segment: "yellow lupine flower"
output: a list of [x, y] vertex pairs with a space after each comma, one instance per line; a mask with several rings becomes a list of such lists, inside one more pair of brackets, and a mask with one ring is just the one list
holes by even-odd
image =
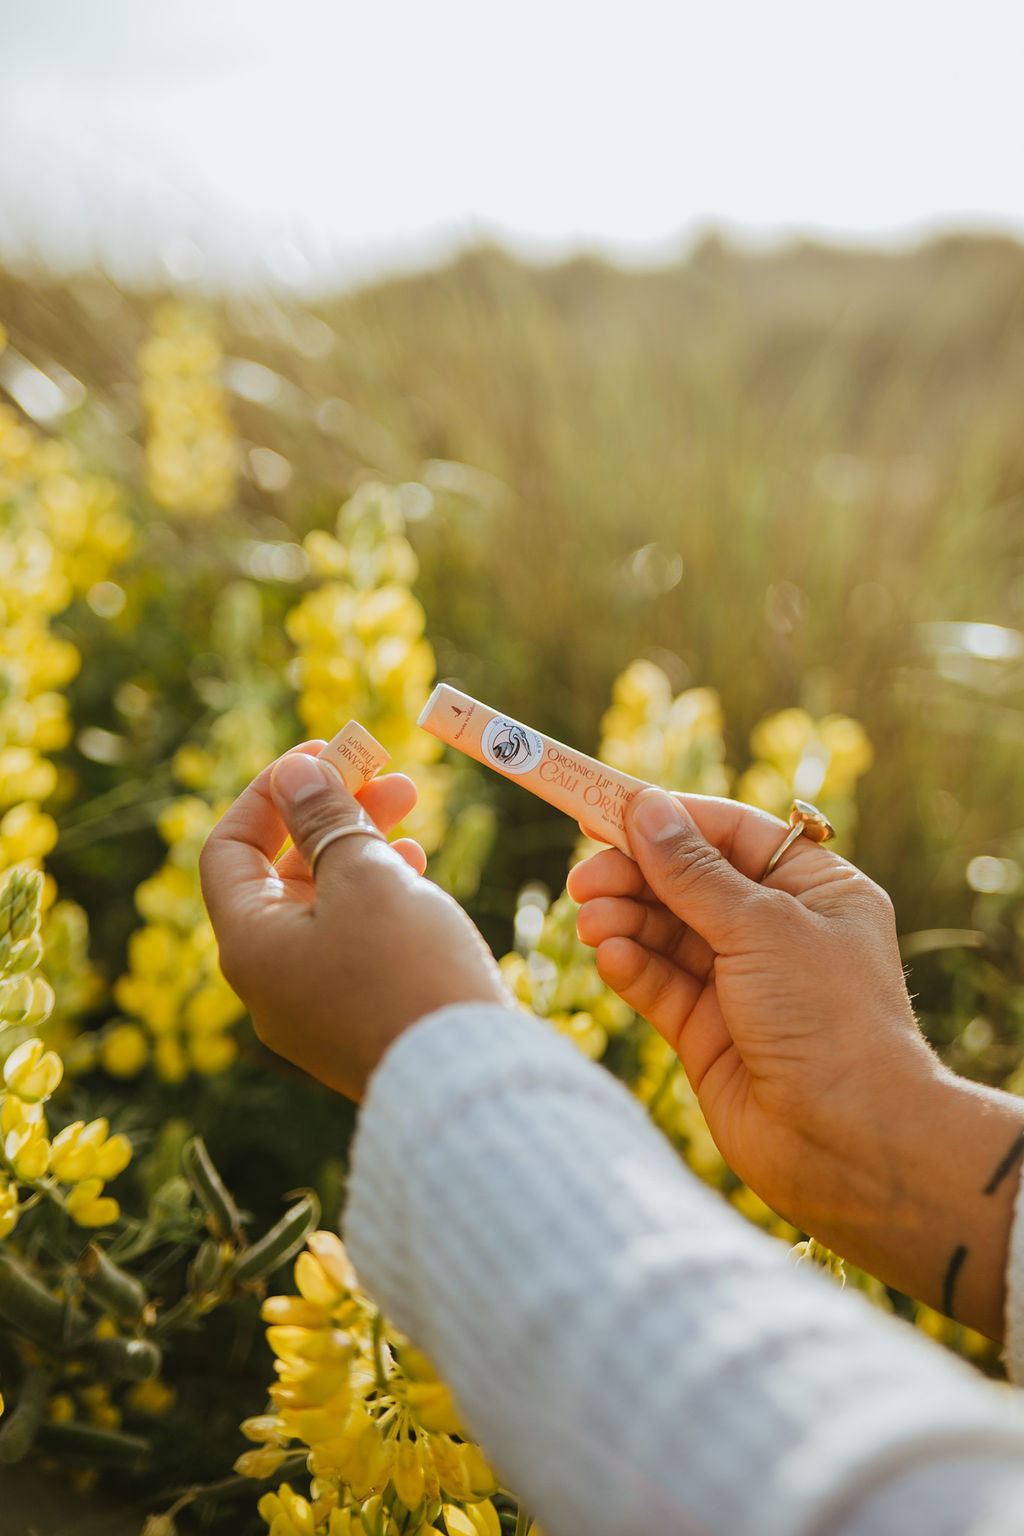
[[238, 1047], [236, 1040], [230, 1035], [211, 1033], [191, 1036], [187, 1044], [187, 1057], [192, 1066], [200, 1073], [207, 1076], [219, 1074], [228, 1068], [237, 1057]]
[[45, 1135], [45, 1124], [37, 1122], [33, 1124], [26, 1124], [12, 1131], [5, 1137], [3, 1145], [4, 1156], [18, 1179], [27, 1182], [40, 1179], [45, 1175], [50, 1161], [50, 1144]]
[[42, 1102], [49, 1098], [59, 1084], [63, 1075], [63, 1064], [55, 1052], [45, 1051], [42, 1041], [36, 1037], [24, 1042], [11, 1053], [4, 1065], [4, 1080], [8, 1088], [22, 1099], [29, 1101]]
[[155, 1041], [153, 1047], [153, 1059], [158, 1074], [163, 1081], [173, 1085], [184, 1081], [188, 1074], [188, 1062], [183, 1049], [175, 1034], [162, 1034]]
[[19, 1211], [17, 1191], [4, 1177], [0, 1175], [0, 1240], [6, 1238], [14, 1229], [17, 1223]]
[[66, 1127], [54, 1138], [50, 1169], [64, 1182], [78, 1182], [96, 1174], [103, 1180], [111, 1179], [124, 1170], [131, 1158], [131, 1145], [127, 1138], [120, 1134], [109, 1136], [109, 1123], [103, 1118], [88, 1123], [76, 1122]]
[[402, 1439], [398, 1442], [392, 1476], [392, 1481], [399, 1497], [409, 1510], [417, 1508], [423, 1498], [426, 1480], [423, 1462], [423, 1451], [419, 1443], [406, 1439]]
[[261, 1315], [264, 1320], [273, 1325], [292, 1326], [307, 1328], [328, 1327], [331, 1317], [330, 1309], [304, 1297], [288, 1296], [268, 1297], [262, 1304]]
[[64, 1423], [72, 1421], [76, 1416], [76, 1410], [73, 1398], [68, 1393], [60, 1393], [50, 1398], [47, 1407], [47, 1417], [51, 1422]]
[[281, 1446], [287, 1444], [288, 1437], [282, 1433], [277, 1415], [263, 1414], [244, 1419], [239, 1427], [241, 1432], [254, 1443]]
[[263, 1445], [258, 1448], [243, 1452], [234, 1461], [233, 1470], [241, 1475], [255, 1479], [271, 1477], [288, 1457], [289, 1451], [269, 1445]]
[[132, 1384], [126, 1395], [126, 1402], [133, 1411], [153, 1417], [163, 1416], [173, 1407], [178, 1395], [175, 1388], [157, 1377]]
[[65, 1202], [67, 1211], [77, 1225], [88, 1228], [108, 1225], [117, 1219], [120, 1213], [118, 1202], [114, 1198], [102, 1196], [103, 1180], [98, 1177], [91, 1177], [77, 1184], [69, 1191]]
[[149, 1057], [149, 1045], [145, 1032], [137, 1025], [125, 1022], [113, 1026], [104, 1033], [100, 1050], [100, 1062], [105, 1071], [115, 1077], [133, 1077], [142, 1069]]
[[40, 811], [37, 806], [29, 802], [21, 802], [8, 810], [0, 820], [0, 861], [6, 865], [22, 862], [37, 862], [46, 856], [56, 844], [58, 832], [56, 823], [52, 817]]

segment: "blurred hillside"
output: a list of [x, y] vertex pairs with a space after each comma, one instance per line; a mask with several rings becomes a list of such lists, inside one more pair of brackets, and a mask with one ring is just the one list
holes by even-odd
[[[248, 455], [242, 494], [256, 539], [295, 540], [330, 513], [368, 467], [397, 482], [425, 482], [442, 508], [410, 525], [423, 564], [419, 585], [441, 674], [519, 716], [593, 749], [611, 680], [634, 655], [653, 656], [677, 686], [708, 684], [722, 694], [733, 765], [745, 765], [749, 730], [766, 712], [799, 703], [818, 716], [838, 710], [863, 720], [878, 757], [862, 788], [858, 859], [896, 893], [903, 928], [970, 921], [965, 864], [979, 853], [1024, 854], [1024, 522], [1024, 433], [1024, 248], [1008, 240], [963, 237], [892, 255], [803, 246], [768, 255], [742, 254], [711, 238], [676, 268], [630, 273], [586, 258], [555, 267], [528, 267], [496, 249], [475, 249], [448, 266], [301, 307], [267, 295], [214, 298], [236, 418]], [[158, 294], [126, 294], [95, 274], [67, 282], [0, 274], [0, 315], [11, 339], [0, 382], [17, 397], [23, 359], [57, 382], [65, 431], [85, 387], [82, 432], [107, 463], [137, 453], [141, 436], [136, 355]], [[545, 841], [544, 824], [520, 846], [500, 885], [540, 872], [556, 880], [572, 829]], [[512, 822], [526, 815], [515, 795], [502, 801]]]

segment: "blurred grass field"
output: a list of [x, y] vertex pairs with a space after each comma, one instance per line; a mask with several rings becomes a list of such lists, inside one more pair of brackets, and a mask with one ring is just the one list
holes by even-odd
[[[960, 237], [890, 255], [802, 247], [767, 256], [743, 255], [710, 238], [677, 268], [631, 274], [586, 258], [554, 268], [528, 267], [496, 249], [473, 250], [442, 270], [388, 281], [312, 307], [240, 296], [214, 301], [235, 386], [234, 411], [244, 442], [283, 455], [287, 486], [268, 491], [251, 472], [241, 491], [255, 533], [296, 538], [366, 464], [395, 481], [421, 478], [452, 491], [448, 517], [414, 524], [424, 602], [440, 673], [544, 728], [592, 748], [613, 676], [635, 655], [653, 655], [677, 685], [710, 684], [722, 695], [732, 758], [742, 764], [750, 728], [767, 712], [795, 704], [860, 718], [876, 748], [876, 765], [863, 784], [857, 857], [894, 894], [904, 929], [969, 923], [965, 865], [980, 852], [1009, 853], [1024, 818], [1022, 664], [1014, 635], [928, 628], [943, 624], [1024, 626], [1024, 439], [1018, 419], [1024, 380], [1024, 250], [1010, 241]], [[155, 296], [124, 295], [96, 276], [59, 285], [7, 275], [0, 280], [0, 307], [13, 344], [30, 360], [57, 361], [101, 400], [119, 453], [139, 435], [135, 355]], [[508, 801], [507, 816], [522, 822], [537, 811]]]

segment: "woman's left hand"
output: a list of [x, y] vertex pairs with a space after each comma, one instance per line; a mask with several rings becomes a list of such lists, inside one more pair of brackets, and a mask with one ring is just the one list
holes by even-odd
[[[420, 1017], [450, 1003], [475, 1001], [512, 1006], [493, 956], [469, 918], [450, 897], [422, 875], [426, 860], [420, 845], [404, 838], [390, 845], [376, 834], [390, 832], [415, 804], [415, 785], [401, 773], [372, 781], [356, 801], [333, 768], [314, 759], [323, 743], [311, 742], [291, 752], [263, 771], [232, 805], [208, 839], [200, 863], [204, 897], [219, 941], [223, 974], [249, 1008], [257, 1034], [270, 1047], [345, 1095], [361, 1100], [369, 1076], [392, 1041]], [[308, 866], [319, 845], [324, 845], [313, 876]], [[274, 863], [289, 833], [295, 845]]]

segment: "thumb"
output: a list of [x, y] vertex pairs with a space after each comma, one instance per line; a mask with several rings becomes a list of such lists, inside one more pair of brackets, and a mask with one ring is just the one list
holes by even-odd
[[296, 848], [314, 876], [321, 877], [327, 865], [320, 862], [321, 856], [333, 866], [342, 864], [342, 850], [350, 855], [354, 845], [371, 837], [384, 841], [383, 836], [368, 815], [344, 786], [337, 772], [330, 764], [302, 752], [286, 754], [275, 766], [269, 782], [273, 799]]
[[638, 793], [627, 808], [626, 823], [631, 852], [656, 898], [718, 951], [734, 947], [755, 910], [769, 893], [738, 871], [702, 834], [681, 801], [663, 790], [651, 787]]

